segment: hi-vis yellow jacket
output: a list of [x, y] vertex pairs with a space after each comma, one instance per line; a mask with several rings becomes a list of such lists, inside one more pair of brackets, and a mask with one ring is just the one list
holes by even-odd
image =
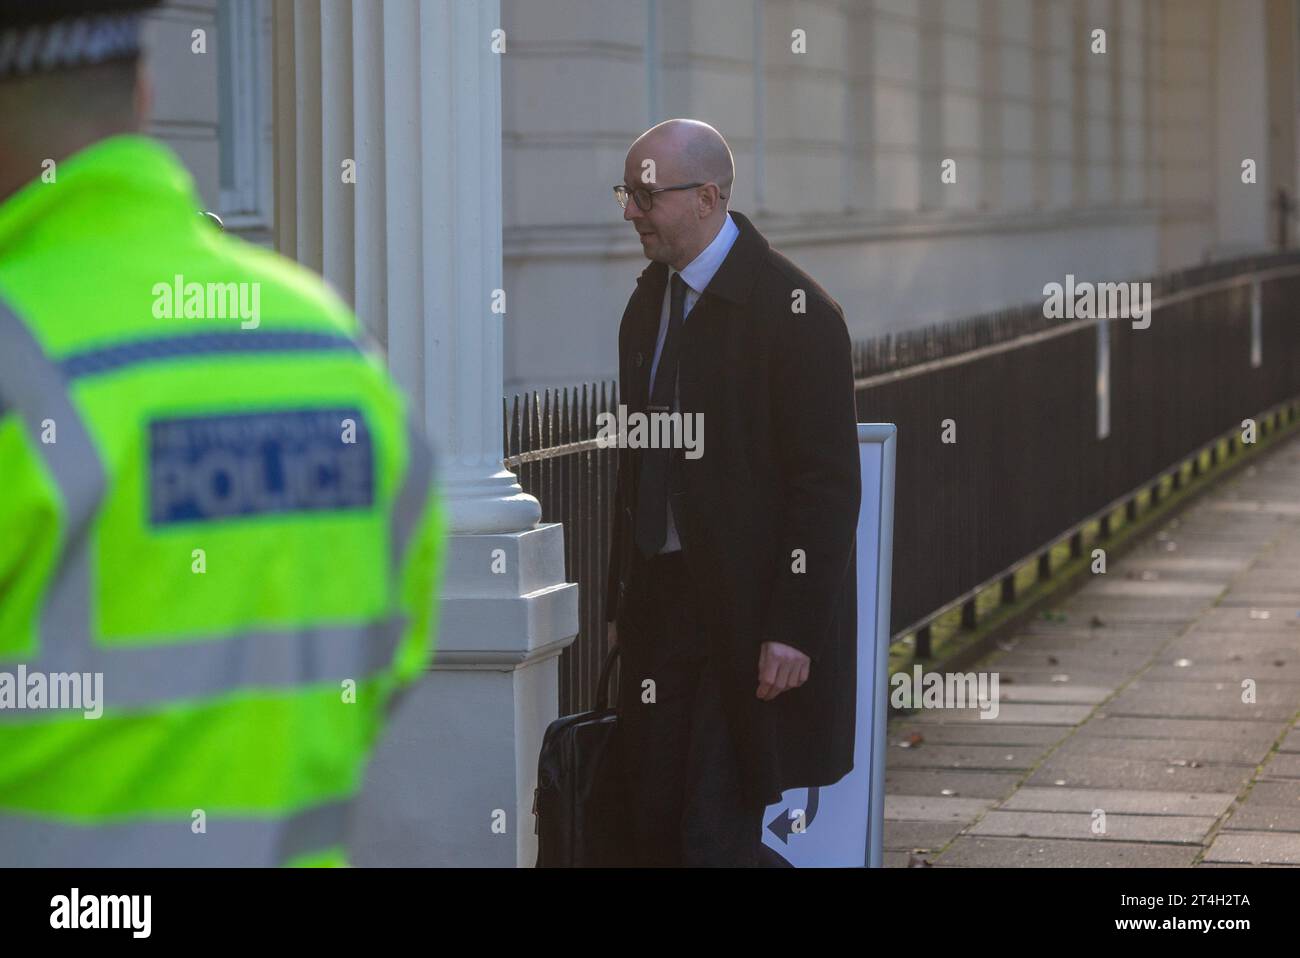
[[0, 204], [0, 865], [257, 865], [342, 863], [346, 815], [395, 692], [419, 675], [431, 657], [444, 544], [444, 511], [433, 485], [431, 457], [380, 360], [361, 348], [356, 318], [318, 279], [289, 261], [221, 233], [197, 212], [201, 205], [188, 174], [168, 150], [145, 137], [118, 135], [60, 162], [51, 183], [39, 178]]

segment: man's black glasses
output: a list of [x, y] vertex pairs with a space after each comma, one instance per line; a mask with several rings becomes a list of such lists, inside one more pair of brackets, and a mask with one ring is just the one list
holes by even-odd
[[[667, 191], [677, 191], [701, 187], [709, 184], [706, 182], [694, 182], [686, 184], [652, 189], [640, 187], [630, 190], [623, 184], [614, 185], [613, 189], [616, 200], [622, 209], [626, 209], [629, 197], [635, 202], [637, 207], [644, 212], [650, 211], [652, 207], [654, 194]], [[719, 193], [720, 199], [726, 199], [726, 195]]]

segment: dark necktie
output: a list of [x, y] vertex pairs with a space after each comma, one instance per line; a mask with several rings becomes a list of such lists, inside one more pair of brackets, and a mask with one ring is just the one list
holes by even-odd
[[[634, 541], [645, 556], [650, 557], [658, 553], [665, 543], [667, 534], [667, 517], [668, 469], [672, 450], [661, 448], [641, 448], [640, 453], [640, 468]], [[674, 403], [677, 375], [678, 357], [683, 319], [686, 285], [678, 272], [672, 275], [669, 322], [646, 411], [650, 414], [670, 412]]]

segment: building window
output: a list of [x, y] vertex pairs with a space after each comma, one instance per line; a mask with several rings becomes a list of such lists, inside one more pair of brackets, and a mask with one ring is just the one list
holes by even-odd
[[269, 243], [273, 220], [272, 141], [271, 120], [270, 5], [253, 0], [217, 0], [220, 179], [220, 213], [228, 230], [251, 234], [249, 238]]

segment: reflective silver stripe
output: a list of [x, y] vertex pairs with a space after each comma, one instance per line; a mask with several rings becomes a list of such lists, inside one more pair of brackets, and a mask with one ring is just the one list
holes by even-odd
[[316, 807], [281, 818], [239, 818], [207, 815], [204, 832], [195, 834], [191, 818], [138, 820], [121, 823], [71, 824], [42, 817], [0, 811], [0, 867], [271, 867], [287, 864], [298, 856], [344, 846], [349, 802], [338, 802]]
[[[41, 614], [40, 646], [36, 660], [25, 663], [29, 673], [103, 673], [105, 707], [140, 708], [211, 696], [246, 688], [279, 687], [346, 679], [362, 680], [391, 666], [405, 625], [404, 617], [396, 616], [368, 624], [275, 630], [254, 630], [234, 635], [158, 644], [103, 646], [96, 643], [90, 623], [92, 528], [104, 487], [104, 469], [97, 450], [66, 389], [66, 372], [50, 361], [25, 325], [0, 301], [0, 396], [22, 416], [65, 501], [67, 538]], [[431, 468], [429, 450], [413, 425], [408, 424], [409, 464], [389, 521], [391, 581], [400, 583], [400, 565], [428, 488]], [[42, 720], [60, 716], [56, 711], [0, 710], [0, 722]], [[49, 445], [40, 441], [41, 421], [48, 418], [56, 422], [57, 440]]]
[[412, 418], [408, 418], [406, 426], [408, 461], [402, 484], [393, 506], [390, 522], [390, 566], [394, 582], [400, 584], [403, 558], [421, 518], [423, 506], [429, 493], [433, 467], [432, 453], [418, 425]]
[[[34, 449], [41, 454], [64, 499], [67, 548], [72, 549], [83, 543], [91, 528], [104, 487], [104, 470], [96, 449], [80, 416], [73, 406], [58, 368], [50, 362], [26, 325], [0, 300], [0, 402], [24, 418]], [[56, 442], [42, 443], [42, 421], [53, 420], [56, 432]]]
[[[164, 645], [103, 647], [69, 643], [51, 643], [27, 669], [27, 673], [103, 673], [102, 706], [111, 709], [132, 709], [209, 698], [242, 689], [299, 687], [324, 682], [360, 681], [384, 671], [391, 664], [405, 620], [396, 618], [379, 623], [346, 627], [313, 627], [289, 631], [256, 631], [198, 641], [173, 642]], [[67, 711], [0, 708], [0, 726], [8, 722], [45, 722], [67, 717]]]

